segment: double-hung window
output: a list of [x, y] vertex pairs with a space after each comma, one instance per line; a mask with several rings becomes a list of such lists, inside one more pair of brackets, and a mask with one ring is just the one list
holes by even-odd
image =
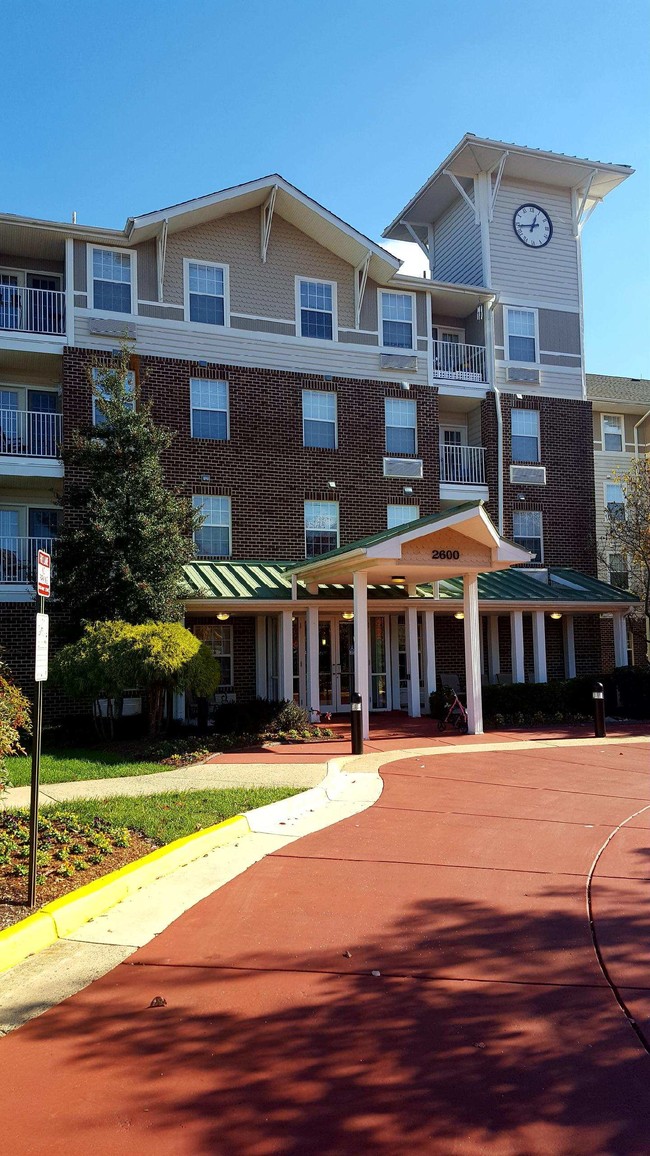
[[193, 377], [190, 381], [191, 401], [191, 429], [192, 437], [214, 440], [229, 440], [229, 395], [227, 382]]
[[417, 451], [416, 422], [417, 422], [416, 402], [410, 399], [392, 398], [386, 397], [385, 402], [385, 424], [386, 450], [388, 454], [396, 456], [415, 455]]
[[203, 524], [195, 533], [195, 546], [198, 557], [228, 557], [231, 552], [231, 502], [230, 497], [194, 495], [192, 499], [193, 506], [200, 511], [204, 518]]
[[300, 322], [300, 336], [305, 337], [326, 340], [333, 340], [335, 324], [335, 284], [328, 282], [297, 279], [297, 291]]
[[419, 507], [414, 505], [400, 504], [389, 504], [387, 507], [387, 528], [390, 529], [407, 523], [416, 520], [420, 517]]
[[628, 589], [629, 581], [629, 573], [627, 561], [624, 555], [615, 553], [610, 553], [608, 557], [610, 581], [612, 585], [624, 589]]
[[93, 308], [111, 312], [130, 314], [132, 310], [134, 271], [134, 253], [104, 248], [92, 248], [90, 276]]
[[304, 508], [306, 557], [321, 555], [339, 546], [339, 502], [317, 501], [306, 501]]
[[611, 452], [621, 452], [624, 450], [623, 425], [623, 418], [619, 415], [603, 414], [602, 419], [603, 443], [603, 450]]
[[540, 462], [540, 433], [539, 410], [513, 409], [511, 413], [511, 453], [513, 462]]
[[541, 562], [543, 558], [542, 515], [540, 511], [513, 511], [513, 540], [533, 555], [532, 562]]
[[[106, 415], [99, 409], [97, 393], [105, 399], [108, 395], [108, 391], [104, 384], [105, 377], [111, 370], [105, 371], [96, 366], [92, 370], [92, 378], [94, 389], [92, 403], [92, 423], [96, 428], [105, 424], [107, 420]], [[125, 381], [125, 388], [126, 396], [124, 405], [126, 410], [131, 411], [135, 410], [135, 375], [133, 371], [128, 371]]]
[[303, 446], [309, 447], [337, 449], [337, 408], [336, 393], [328, 391], [303, 390], [302, 395], [303, 419]]
[[607, 512], [612, 520], [620, 521], [625, 519], [625, 497], [622, 484], [611, 482], [605, 482], [605, 501]]
[[220, 668], [219, 689], [233, 687], [233, 628], [231, 624], [206, 624], [193, 626], [192, 631], [198, 639], [207, 644], [213, 655], [218, 660]]
[[226, 266], [202, 263], [185, 260], [186, 309], [186, 318], [197, 323], [223, 326], [227, 324], [227, 291], [228, 271]]
[[414, 316], [414, 298], [412, 294], [380, 291], [381, 311], [381, 340], [383, 346], [410, 349], [414, 349], [414, 334], [413, 330]]
[[536, 312], [533, 310], [506, 308], [507, 333], [508, 335], [507, 354], [509, 361], [522, 362], [537, 362], [537, 345]]

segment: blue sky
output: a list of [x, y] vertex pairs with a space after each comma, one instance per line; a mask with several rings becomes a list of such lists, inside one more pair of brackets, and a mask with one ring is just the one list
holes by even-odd
[[12, 4], [2, 4], [4, 98], [2, 211], [69, 221], [74, 209], [80, 222], [122, 227], [125, 218], [276, 171], [374, 239], [465, 132], [635, 167], [637, 173], [599, 207], [585, 227], [583, 249], [588, 371], [649, 377], [647, 304], [650, 286], [650, 162], [650, 3], [646, 0], [526, 0], [412, 0], [406, 5], [377, 0], [140, 0], [42, 0]]

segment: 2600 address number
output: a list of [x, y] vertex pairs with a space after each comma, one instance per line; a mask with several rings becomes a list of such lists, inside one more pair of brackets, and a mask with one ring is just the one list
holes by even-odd
[[431, 555], [433, 560], [458, 560], [460, 557], [460, 552], [457, 550], [433, 550]]

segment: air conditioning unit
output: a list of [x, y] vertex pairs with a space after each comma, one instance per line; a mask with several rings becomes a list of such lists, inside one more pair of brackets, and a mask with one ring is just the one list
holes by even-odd
[[380, 354], [380, 365], [381, 369], [404, 370], [416, 371], [417, 367], [417, 360], [415, 356], [411, 355], [385, 354]]
[[546, 469], [544, 466], [510, 465], [510, 482], [514, 484], [523, 485], [546, 485]]
[[422, 479], [423, 475], [423, 465], [422, 460], [407, 458], [407, 459], [388, 457], [383, 458], [383, 472], [385, 477], [394, 477], [418, 479]]
[[517, 368], [515, 367], [508, 367], [506, 373], [506, 379], [508, 383], [538, 385], [540, 384], [540, 375], [538, 370]]

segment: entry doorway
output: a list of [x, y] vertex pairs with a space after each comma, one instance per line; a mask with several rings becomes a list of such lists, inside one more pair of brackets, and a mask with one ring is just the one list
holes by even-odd
[[326, 617], [319, 620], [319, 688], [321, 713], [344, 713], [350, 710], [351, 695], [354, 685], [354, 626], [353, 621]]

